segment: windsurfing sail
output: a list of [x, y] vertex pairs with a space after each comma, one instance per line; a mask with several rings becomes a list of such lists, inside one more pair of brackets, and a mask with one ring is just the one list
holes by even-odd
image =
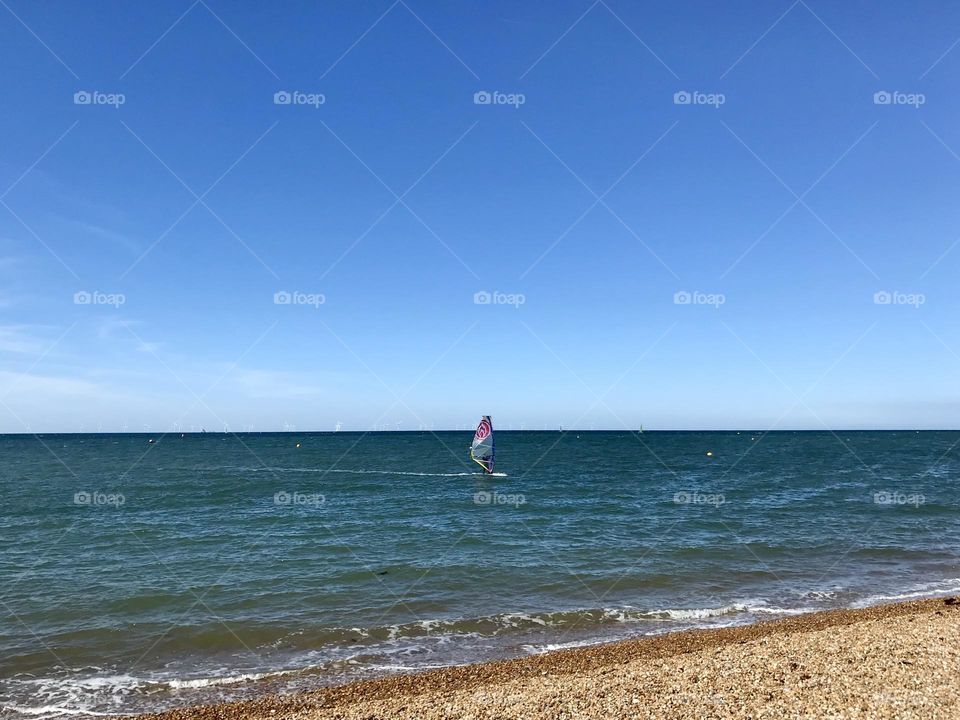
[[495, 452], [494, 438], [492, 424], [490, 416], [483, 416], [475, 432], [475, 435], [471, 447], [471, 458], [476, 462], [483, 467], [484, 471], [489, 474], [493, 472]]

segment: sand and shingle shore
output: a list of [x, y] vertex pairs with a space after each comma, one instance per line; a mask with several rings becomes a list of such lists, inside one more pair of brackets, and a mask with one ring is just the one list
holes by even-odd
[[159, 720], [252, 720], [256, 718], [294, 718], [298, 720], [415, 718], [419, 720], [502, 718], [837, 718], [960, 719], [960, 598], [941, 598], [851, 610], [828, 611], [743, 627], [692, 631], [522, 658], [362, 682], [291, 696], [181, 709], [149, 717]]

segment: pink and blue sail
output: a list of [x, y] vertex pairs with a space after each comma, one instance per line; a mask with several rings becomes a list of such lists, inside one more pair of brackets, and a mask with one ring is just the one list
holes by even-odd
[[493, 472], [495, 457], [495, 447], [492, 423], [490, 416], [483, 416], [477, 427], [471, 447], [471, 458], [476, 462], [483, 467], [485, 473], [492, 474]]

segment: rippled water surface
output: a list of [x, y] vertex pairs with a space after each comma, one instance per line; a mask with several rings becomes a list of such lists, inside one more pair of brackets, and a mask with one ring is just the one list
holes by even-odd
[[269, 692], [287, 692], [364, 676], [517, 655], [695, 626], [732, 624], [813, 610], [960, 591], [960, 432], [704, 433], [498, 432], [498, 476], [479, 476], [466, 458], [470, 433], [167, 435], [151, 446], [144, 435], [0, 436], [0, 717], [52, 717], [78, 713], [121, 714]]

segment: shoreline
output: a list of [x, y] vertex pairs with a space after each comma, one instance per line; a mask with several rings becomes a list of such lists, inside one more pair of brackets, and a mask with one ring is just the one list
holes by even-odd
[[[960, 597], [941, 597], [854, 609], [830, 610], [734, 627], [688, 630], [485, 663], [457, 666], [350, 683], [299, 693], [219, 704], [194, 706], [137, 716], [140, 720], [247, 720], [270, 717], [337, 718], [555, 717], [572, 714], [585, 717], [616, 716], [622, 699], [632, 715], [656, 717], [665, 711], [662, 693], [648, 691], [686, 680], [696, 692], [680, 691], [682, 705], [692, 710], [699, 700], [702, 706], [690, 716], [745, 717], [747, 677], [731, 670], [734, 686], [723, 693], [706, 681], [716, 668], [752, 666], [752, 684], [789, 686], [774, 668], [788, 655], [799, 686], [820, 687], [802, 714], [819, 713], [855, 717], [910, 717], [902, 704], [910, 698], [925, 705], [927, 691], [945, 692], [954, 702], [954, 711], [943, 705], [946, 714], [960, 709]], [[848, 697], [857, 710], [846, 715], [848, 708], [817, 707], [824, 701], [823, 688], [848, 678], [844, 671], [864, 674], [888, 688], [888, 692], [865, 691], [865, 697]], [[900, 684], [900, 674], [915, 666], [922, 676]], [[925, 665], [947, 662], [952, 673], [931, 672]], [[908, 655], [899, 667], [890, 667], [891, 658], [898, 653]], [[623, 681], [638, 674], [645, 677], [630, 690]], [[832, 658], [840, 663], [817, 669], [818, 661]], [[917, 632], [909, 633], [897, 623], [903, 620]], [[607, 708], [597, 714], [593, 707]], [[546, 708], [544, 698], [553, 698]]]

